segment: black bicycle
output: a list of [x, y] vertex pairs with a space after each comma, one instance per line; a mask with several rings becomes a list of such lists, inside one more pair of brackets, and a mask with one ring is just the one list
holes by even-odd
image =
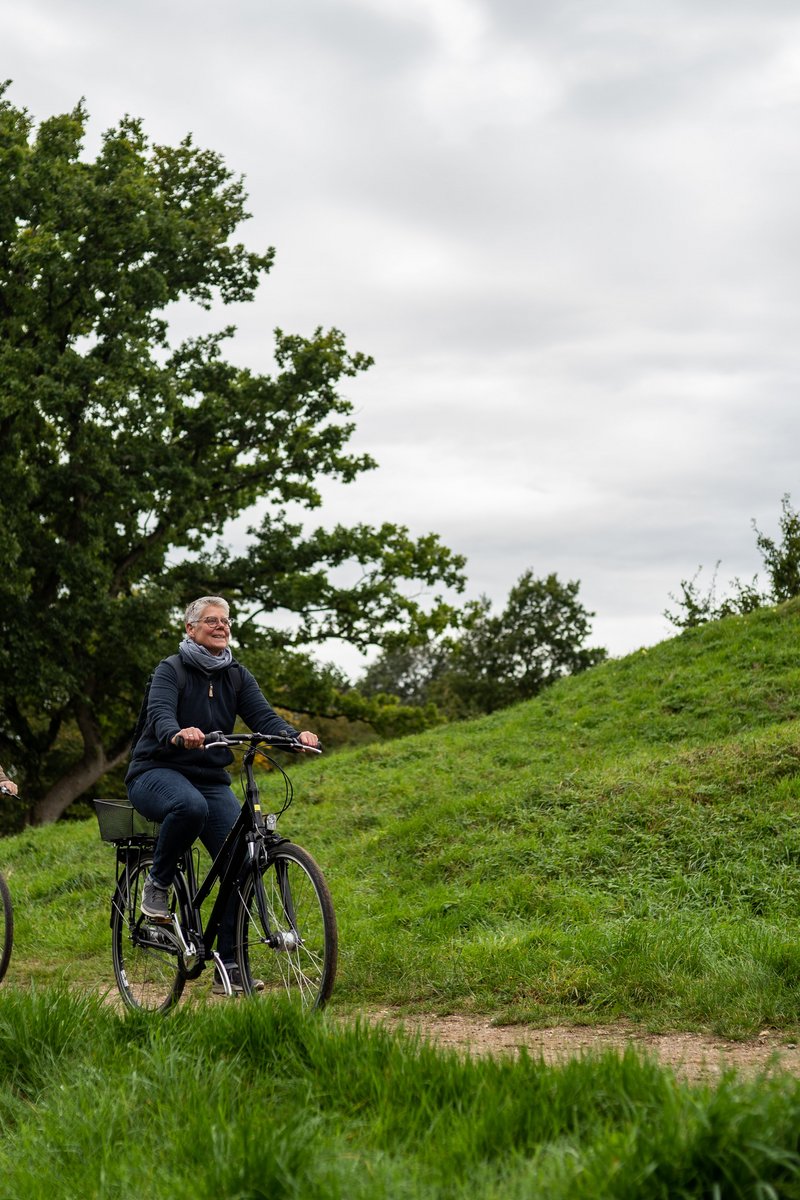
[[[0, 982], [4, 977], [7, 971], [12, 952], [14, 924], [13, 919], [13, 909], [9, 890], [4, 875], [0, 871]], [[0, 786], [0, 795], [11, 795], [8, 789]]]
[[[95, 801], [102, 838], [116, 844], [116, 887], [111, 906], [112, 954], [115, 977], [123, 999], [130, 1008], [166, 1011], [178, 1002], [187, 980], [198, 978], [209, 962], [214, 963], [227, 995], [233, 994], [228, 974], [214, 945], [231, 895], [238, 897], [235, 925], [235, 951], [244, 993], [266, 995], [283, 992], [306, 1009], [321, 1008], [330, 998], [336, 974], [338, 939], [334, 908], [322, 871], [308, 852], [277, 833], [277, 822], [293, 801], [292, 779], [268, 751], [317, 752], [289, 736], [208, 733], [204, 745], [247, 746], [242, 763], [243, 804], [241, 812], [205, 878], [198, 884], [199, 852], [195, 847], [180, 859], [171, 894], [172, 922], [158, 922], [140, 913], [140, 898], [152, 861], [158, 826], [146, 821], [127, 801]], [[283, 778], [283, 802], [276, 814], [263, 815], [253, 769], [257, 757], [263, 758]], [[216, 896], [204, 926], [200, 910], [217, 884]]]

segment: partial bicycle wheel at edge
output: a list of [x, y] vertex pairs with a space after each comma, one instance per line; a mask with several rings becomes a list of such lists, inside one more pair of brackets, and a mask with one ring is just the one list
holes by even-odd
[[[122, 870], [118, 887], [112, 902], [112, 952], [115, 977], [122, 997], [128, 1007], [153, 1011], [165, 1011], [174, 1005], [182, 994], [186, 979], [180, 964], [177, 951], [166, 926], [160, 926], [141, 917], [139, 908], [143, 886], [152, 862], [150, 855], [135, 859]], [[173, 890], [172, 903], [174, 908], [175, 898]]]
[[0, 980], [4, 978], [10, 960], [13, 941], [13, 912], [9, 890], [4, 877], [0, 874]]
[[[245, 992], [268, 995], [283, 992], [305, 1009], [320, 1008], [330, 999], [335, 979], [338, 949], [337, 929], [332, 899], [320, 868], [308, 852], [292, 843], [284, 843], [278, 849], [261, 875], [254, 873], [246, 878], [242, 891], [236, 926], [237, 957]], [[259, 908], [257, 889], [262, 891], [267, 925], [265, 930]]]

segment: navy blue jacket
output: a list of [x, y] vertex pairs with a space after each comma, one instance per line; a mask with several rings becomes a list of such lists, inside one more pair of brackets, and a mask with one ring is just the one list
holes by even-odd
[[232, 734], [237, 716], [241, 718], [251, 731], [270, 734], [283, 733], [296, 736], [297, 731], [277, 714], [266, 701], [253, 675], [234, 660], [230, 665], [238, 667], [242, 681], [238, 693], [229, 668], [212, 673], [204, 672], [184, 663], [186, 679], [184, 689], [180, 689], [176, 672], [170, 663], [162, 661], [154, 671], [148, 699], [148, 714], [146, 726], [134, 749], [125, 782], [154, 767], [168, 767], [179, 771], [188, 778], [216, 782], [231, 782], [225, 767], [234, 759], [230, 748], [223, 746], [207, 749], [178, 749], [170, 741], [181, 728], [196, 727], [207, 733], [218, 730]]

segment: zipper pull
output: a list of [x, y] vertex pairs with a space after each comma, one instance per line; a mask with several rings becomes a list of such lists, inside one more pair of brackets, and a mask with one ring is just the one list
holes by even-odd
[[208, 694], [209, 698], [213, 698], [214, 693], [213, 690], [213, 682], [209, 681], [209, 683]]

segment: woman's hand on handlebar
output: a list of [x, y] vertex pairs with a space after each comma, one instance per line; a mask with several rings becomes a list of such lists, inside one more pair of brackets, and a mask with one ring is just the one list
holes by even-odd
[[299, 733], [297, 739], [302, 745], [312, 748], [317, 748], [319, 744], [319, 739], [316, 734], [310, 731], [304, 731]]
[[11, 779], [5, 779], [0, 784], [0, 793], [3, 793], [16, 796], [18, 793], [18, 787]]
[[203, 731], [196, 727], [187, 727], [178, 731], [171, 740], [173, 745], [181, 749], [193, 749], [204, 748], [205, 738]]

